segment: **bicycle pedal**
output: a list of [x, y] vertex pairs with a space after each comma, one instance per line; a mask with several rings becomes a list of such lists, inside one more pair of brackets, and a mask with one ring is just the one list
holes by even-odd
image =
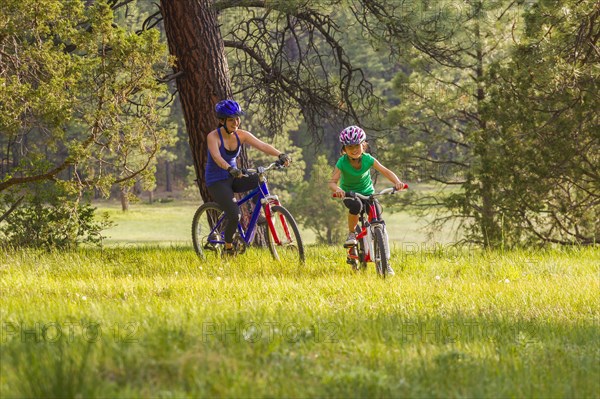
[[346, 258], [346, 263], [354, 267], [355, 267], [359, 264], [358, 263], [356, 259], [353, 259], [349, 257]]
[[215, 251], [217, 250], [214, 244], [210, 243], [206, 243], [203, 247], [203, 249], [211, 251]]

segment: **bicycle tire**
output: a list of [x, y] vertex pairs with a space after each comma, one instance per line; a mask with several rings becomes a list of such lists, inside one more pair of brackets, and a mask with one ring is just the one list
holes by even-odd
[[385, 239], [383, 230], [381, 226], [376, 226], [373, 228], [374, 238], [374, 261], [376, 268], [377, 274], [381, 277], [385, 279], [389, 265], [389, 261], [386, 255], [387, 251], [386, 249], [387, 243]]
[[[358, 251], [358, 261], [359, 265], [358, 266], [359, 270], [365, 270], [367, 267], [367, 262], [365, 261], [366, 249], [364, 243], [364, 238], [357, 239], [358, 241], [357, 245]], [[359, 232], [360, 233], [361, 229], [357, 227], [357, 236]]]
[[[193, 218], [191, 231], [193, 244], [195, 252], [200, 258], [205, 259], [207, 250], [211, 249], [218, 254], [222, 249], [220, 244], [212, 245], [208, 242], [208, 236], [215, 222], [222, 217], [223, 212], [220, 206], [214, 202], [202, 204], [196, 211]], [[215, 232], [221, 240], [222, 237], [222, 232], [224, 228], [224, 223], [221, 223], [221, 225]]]
[[[271, 219], [268, 223], [267, 227], [268, 245], [270, 251], [274, 259], [284, 263], [304, 263], [305, 259], [304, 249], [298, 226], [295, 220], [289, 211], [282, 206], [271, 206]], [[280, 242], [279, 245], [276, 241], [271, 228], [275, 229], [275, 233]]]

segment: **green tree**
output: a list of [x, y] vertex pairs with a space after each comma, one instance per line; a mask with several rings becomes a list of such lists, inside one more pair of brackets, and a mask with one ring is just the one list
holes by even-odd
[[[402, 8], [394, 18], [405, 16], [420, 26], [412, 33], [424, 41], [432, 40], [436, 44], [433, 51], [425, 51], [417, 46], [412, 51], [408, 70], [397, 75], [394, 85], [401, 96], [401, 103], [392, 109], [388, 116], [391, 123], [398, 124], [400, 131], [396, 145], [402, 155], [396, 169], [415, 172], [415, 178], [426, 181], [436, 181], [449, 188], [435, 195], [425, 194], [416, 202], [421, 206], [434, 207], [440, 211], [436, 223], [442, 223], [452, 218], [461, 218], [468, 240], [488, 247], [501, 246], [506, 232], [505, 220], [498, 204], [505, 194], [503, 183], [494, 175], [501, 144], [495, 128], [496, 116], [490, 109], [490, 87], [496, 83], [489, 78], [490, 65], [506, 62], [512, 40], [522, 34], [521, 13], [523, 9], [517, 2], [501, 1], [489, 2], [475, 1], [459, 6], [449, 0], [433, 4], [423, 1], [414, 3], [414, 7]], [[405, 32], [393, 32], [394, 36], [402, 42]], [[390, 158], [389, 163], [393, 165], [394, 159]]]
[[101, 244], [103, 237], [101, 231], [112, 225], [106, 213], [99, 218], [95, 214], [95, 209], [89, 203], [74, 201], [69, 197], [64, 195], [59, 185], [51, 181], [47, 181], [29, 186], [30, 192], [25, 206], [17, 206], [9, 216], [9, 223], [0, 225], [0, 244], [15, 247], [27, 247], [49, 249], [61, 249], [72, 248], [81, 243]]
[[[306, 165], [303, 159], [302, 149], [293, 145], [289, 132], [297, 129], [296, 118], [288, 118], [281, 126], [281, 132], [276, 135], [268, 135], [267, 132], [262, 132], [259, 127], [261, 116], [252, 115], [248, 115], [248, 121], [244, 124], [260, 138], [271, 143], [276, 147], [287, 153], [293, 160], [292, 164], [287, 168], [275, 171], [269, 174], [269, 187], [271, 191], [277, 195], [284, 206], [290, 201], [293, 189], [297, 183], [304, 180]], [[276, 160], [272, 157], [252, 148], [248, 148], [249, 161], [249, 167], [260, 166], [265, 166]]]
[[333, 169], [324, 155], [320, 155], [312, 167], [308, 181], [302, 181], [294, 187], [296, 194], [291, 202], [290, 207], [296, 218], [304, 227], [309, 229], [315, 233], [319, 242], [322, 243], [332, 244], [340, 242], [347, 229], [344, 217], [346, 212], [340, 201], [332, 198], [327, 185]]
[[25, 197], [24, 205], [40, 191], [30, 186], [54, 181], [55, 201], [70, 201], [75, 205], [86, 190], [96, 188], [106, 193], [114, 183], [126, 185], [136, 179], [152, 180], [154, 160], [160, 146], [168, 141], [167, 132], [161, 128], [161, 109], [165, 88], [157, 79], [168, 66], [165, 47], [160, 43], [157, 31], [147, 31], [135, 34], [115, 26], [113, 13], [106, 1], [97, 1], [87, 8], [84, 1], [32, 0], [18, 1], [6, 0], [0, 9], [0, 142], [3, 154], [0, 172], [0, 204], [5, 209], [14, 209], [10, 201]]
[[[266, 109], [263, 125], [269, 131], [278, 131], [284, 119], [295, 110], [300, 112], [309, 131], [315, 136], [322, 135], [326, 121], [356, 121], [376, 108], [379, 103], [362, 71], [353, 65], [341, 43], [345, 31], [335, 21], [336, 8], [348, 5], [347, 1], [336, 0], [322, 1], [219, 1], [203, 0], [192, 2], [162, 0], [161, 9], [171, 53], [177, 60], [175, 72], [178, 91], [182, 105], [197, 177], [202, 181], [207, 157], [206, 136], [217, 124], [213, 109], [217, 101], [234, 95], [232, 87], [236, 88], [235, 97], [253, 113], [262, 108]], [[201, 183], [201, 195], [205, 201], [209, 199], [209, 194]], [[242, 162], [245, 167], [246, 157], [242, 153]]]
[[461, 5], [451, 2], [439, 2], [434, 6], [423, 0], [388, 17], [397, 18], [401, 15], [423, 21], [420, 28], [411, 33], [396, 31], [389, 33], [401, 42], [408, 36], [416, 35], [427, 40], [446, 37], [433, 53], [416, 48], [407, 70], [395, 78], [396, 88], [402, 96], [401, 103], [390, 112], [388, 120], [400, 126], [398, 150], [408, 162], [403, 165], [405, 170], [415, 172], [418, 179], [441, 182], [447, 188], [436, 195], [425, 194], [416, 202], [424, 207], [437, 207], [440, 211], [437, 223], [460, 217], [468, 240], [489, 247], [525, 245], [536, 242], [592, 244], [598, 242], [598, 94], [598, 3], [591, 1], [486, 2], [476, 1]]
[[504, 217], [513, 242], [533, 242], [571, 244], [600, 244], [600, 120], [598, 114], [600, 107], [600, 54], [597, 43], [600, 36], [600, 3], [593, 1], [539, 1], [525, 13], [525, 33], [514, 48], [509, 62], [495, 64], [490, 73], [492, 99], [486, 110], [486, 114], [493, 114], [496, 122], [493, 128], [499, 140], [500, 153], [496, 161], [493, 176], [501, 182], [505, 192], [497, 204]]

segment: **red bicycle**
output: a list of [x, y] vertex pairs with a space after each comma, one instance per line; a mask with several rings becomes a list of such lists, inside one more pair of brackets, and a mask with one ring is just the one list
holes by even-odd
[[[365, 205], [359, 216], [359, 224], [356, 228], [356, 234], [357, 244], [348, 247], [347, 261], [356, 271], [366, 269], [367, 263], [371, 262], [375, 263], [377, 274], [384, 279], [390, 269], [390, 250], [385, 222], [378, 211], [375, 199], [378, 196], [389, 194], [394, 194], [397, 190], [394, 188], [388, 188], [368, 196], [357, 193], [347, 192], [346, 197], [361, 199]], [[407, 189], [409, 185], [405, 184], [403, 189]]]

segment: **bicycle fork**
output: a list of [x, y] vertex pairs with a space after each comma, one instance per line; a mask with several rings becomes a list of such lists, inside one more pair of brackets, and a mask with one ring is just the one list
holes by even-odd
[[[282, 214], [274, 215], [271, 208], [273, 206], [281, 206], [279, 201], [277, 195], [268, 195], [261, 199], [264, 208], [265, 216], [267, 220], [267, 226], [276, 245], [284, 245], [292, 242], [290, 230], [284, 217]], [[275, 226], [280, 226], [283, 231], [277, 231]], [[273, 220], [273, 216], [278, 216], [280, 220]]]
[[391, 256], [390, 255], [390, 248], [387, 231], [385, 224], [386, 223], [378, 223], [376, 224], [371, 226], [370, 230], [371, 235], [369, 240], [370, 244], [370, 253], [374, 255], [374, 240], [373, 238], [374, 234], [371, 230], [371, 229], [378, 228], [382, 228], [383, 238], [385, 245], [384, 250], [385, 248], [385, 256], [387, 260], [389, 260]]
[[[357, 241], [363, 241], [363, 246], [364, 252], [362, 255], [364, 259], [361, 261], [367, 262], [371, 262], [371, 254], [373, 253], [372, 234], [370, 226], [363, 226], [360, 232], [356, 236]], [[358, 243], [348, 249], [348, 263], [350, 263], [350, 260], [360, 260], [359, 247]]]
[[[385, 242], [385, 253], [386, 259], [390, 260], [390, 249], [388, 237], [386, 228], [384, 223], [377, 223], [379, 224], [369, 225], [363, 228], [360, 233], [356, 235], [357, 240], [363, 240], [364, 246], [364, 261], [369, 262], [373, 262], [375, 250], [374, 245], [374, 228], [378, 228], [379, 225], [382, 229], [383, 235]], [[349, 250], [349, 257], [352, 257], [352, 255]], [[358, 258], [358, 253], [355, 257]]]

